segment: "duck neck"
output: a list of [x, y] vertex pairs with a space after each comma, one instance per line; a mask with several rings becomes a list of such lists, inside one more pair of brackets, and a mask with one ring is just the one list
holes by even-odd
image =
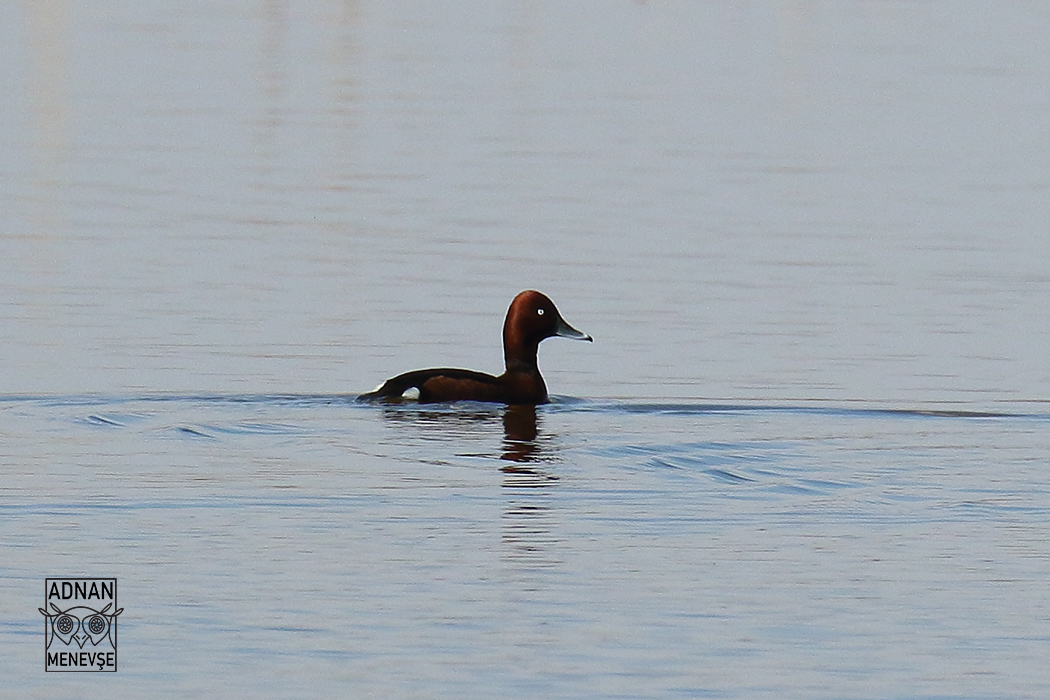
[[537, 357], [538, 347], [538, 342], [529, 342], [518, 333], [511, 329], [507, 323], [504, 328], [503, 338], [505, 365], [507, 371], [538, 371]]

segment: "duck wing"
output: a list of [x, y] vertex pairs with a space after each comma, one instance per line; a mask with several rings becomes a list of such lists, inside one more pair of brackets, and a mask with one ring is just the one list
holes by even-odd
[[371, 401], [385, 399], [400, 399], [413, 389], [418, 391], [418, 401], [423, 402], [441, 402], [463, 400], [488, 401], [505, 401], [507, 389], [499, 377], [471, 370], [451, 368], [434, 368], [408, 372], [389, 379], [374, 391], [358, 396], [357, 401]]

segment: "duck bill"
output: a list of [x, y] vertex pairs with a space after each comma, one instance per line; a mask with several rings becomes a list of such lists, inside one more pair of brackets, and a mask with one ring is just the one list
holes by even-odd
[[555, 336], [591, 342], [593, 341], [591, 336], [585, 334], [574, 328], [565, 322], [564, 319], [558, 318], [558, 325], [555, 331]]

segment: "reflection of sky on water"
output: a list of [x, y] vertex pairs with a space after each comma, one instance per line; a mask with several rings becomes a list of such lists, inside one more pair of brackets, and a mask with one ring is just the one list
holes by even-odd
[[532, 286], [548, 292], [599, 340], [586, 356], [547, 346], [541, 356], [552, 392], [580, 396], [683, 396], [984, 401], [1045, 396], [1047, 253], [1046, 142], [1046, 15], [1032, 7], [896, 3], [490, 4], [485, 9], [414, 4], [322, 3], [303, 8], [271, 1], [244, 13], [163, 6], [49, 2], [0, 9], [0, 55], [9, 87], [0, 125], [0, 225], [5, 230], [0, 312], [14, 342], [4, 346], [2, 392], [88, 390], [363, 391], [395, 368], [444, 364], [497, 370], [500, 316], [513, 293]]
[[815, 401], [777, 404], [563, 399], [535, 410], [486, 406], [363, 405], [344, 395], [213, 394], [5, 397], [0, 402], [5, 468], [0, 537], [9, 607], [34, 614], [0, 628], [13, 672], [5, 678], [13, 691], [30, 696], [41, 684], [39, 646], [20, 642], [40, 634], [38, 570], [102, 561], [119, 580], [127, 615], [149, 600], [149, 623], [121, 626], [121, 648], [136, 658], [115, 697], [137, 697], [162, 679], [174, 697], [207, 681], [230, 697], [331, 695], [332, 689], [361, 688], [378, 697], [404, 696], [426, 687], [429, 696], [510, 697], [606, 697], [613, 684], [636, 697], [664, 697], [683, 684], [715, 694], [790, 695], [834, 681], [829, 697], [853, 697], [876, 681], [891, 694], [1042, 696], [1048, 542], [1045, 405], [1020, 403], [995, 413], [938, 408], [911, 410]]

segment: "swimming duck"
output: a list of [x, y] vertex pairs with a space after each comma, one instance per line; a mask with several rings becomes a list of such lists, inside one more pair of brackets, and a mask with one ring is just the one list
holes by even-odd
[[545, 339], [554, 336], [590, 341], [594, 339], [569, 325], [561, 316], [554, 304], [546, 295], [534, 290], [527, 290], [518, 294], [510, 305], [503, 328], [503, 345], [506, 371], [501, 375], [495, 376], [466, 369], [440, 368], [411, 371], [389, 379], [374, 391], [359, 396], [358, 400], [414, 398], [421, 402], [447, 402], [465, 400], [522, 404], [539, 404], [548, 402], [547, 389], [537, 364], [538, 344]]

